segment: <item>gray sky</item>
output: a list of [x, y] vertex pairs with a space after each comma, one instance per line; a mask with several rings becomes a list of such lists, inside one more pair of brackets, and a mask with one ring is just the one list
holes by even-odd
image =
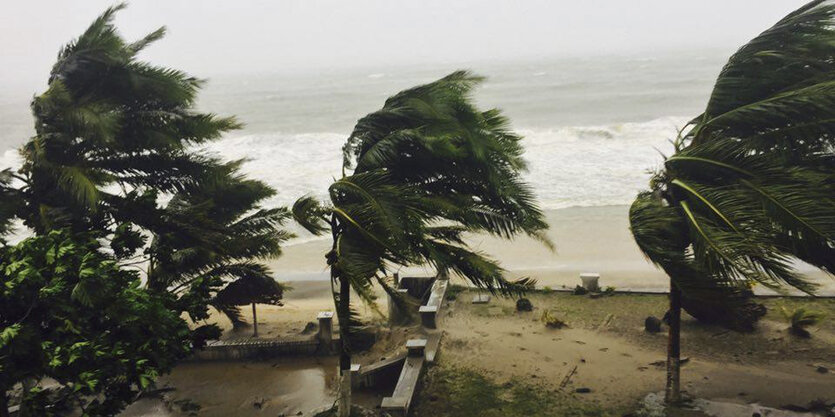
[[[413, 1], [385, 0], [135, 0], [117, 17], [117, 24], [128, 38], [136, 38], [162, 25], [168, 26], [169, 36], [145, 52], [145, 57], [158, 64], [176, 67], [202, 77], [220, 74], [386, 65], [391, 64], [464, 62], [617, 53], [651, 53], [679, 48], [722, 48], [731, 51], [806, 1], [802, 0], [594, 0], [576, 1], [554, 0], [429, 0]], [[83, 31], [93, 18], [114, 1], [92, 0], [3, 0], [0, 16], [0, 87], [31, 92], [41, 89], [59, 47]]]

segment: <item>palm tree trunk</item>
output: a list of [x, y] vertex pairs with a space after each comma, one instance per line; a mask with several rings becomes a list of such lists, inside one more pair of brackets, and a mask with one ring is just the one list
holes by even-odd
[[4, 391], [0, 391], [0, 417], [9, 417], [8, 402], [5, 389], [2, 390]]
[[339, 417], [349, 417], [351, 408], [351, 359], [349, 342], [350, 288], [350, 283], [343, 276], [340, 280], [340, 286], [338, 312], [340, 335], [340, 382], [338, 402], [337, 405]]
[[253, 326], [253, 337], [258, 337], [258, 326], [256, 308], [256, 303], [252, 303]]
[[669, 404], [674, 404], [680, 402], [681, 398], [680, 393], [680, 334], [681, 312], [681, 292], [676, 286], [671, 278], [670, 283], [670, 296], [668, 353], [667, 358], [667, 378], [665, 396], [665, 401]]

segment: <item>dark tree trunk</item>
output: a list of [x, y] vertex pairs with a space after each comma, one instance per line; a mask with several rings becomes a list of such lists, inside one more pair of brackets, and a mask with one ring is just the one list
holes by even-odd
[[0, 417], [9, 417], [8, 402], [7, 396], [5, 389], [3, 389], [3, 390], [0, 394]]
[[346, 417], [350, 415], [351, 401], [351, 369], [350, 334], [350, 284], [346, 278], [342, 277], [338, 280], [340, 285], [338, 311], [340, 338], [340, 391], [338, 405], [338, 417]]
[[[340, 334], [342, 349], [341, 347], [340, 360], [340, 371], [350, 371], [351, 359], [348, 340], [349, 340], [349, 326], [348, 324], [350, 312], [350, 285], [347, 279], [340, 279], [340, 290], [339, 309], [342, 314], [340, 316]], [[343, 319], [345, 323], [342, 322]]]
[[681, 291], [676, 287], [671, 278], [670, 285], [670, 293], [669, 330], [667, 368], [667, 376], [665, 396], [665, 401], [669, 404], [674, 404], [680, 402], [680, 335], [681, 313]]
[[258, 326], [256, 308], [256, 303], [252, 303], [253, 326], [253, 337], [258, 337]]

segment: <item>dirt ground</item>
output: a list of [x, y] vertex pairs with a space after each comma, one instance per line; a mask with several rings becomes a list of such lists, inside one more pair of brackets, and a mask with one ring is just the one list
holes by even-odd
[[[438, 373], [443, 374], [451, 369], [473, 371], [496, 384], [522, 384], [553, 395], [568, 396], [581, 405], [619, 415], [634, 409], [638, 401], [648, 393], [663, 391], [665, 380], [666, 329], [654, 335], [643, 330], [644, 319], [651, 315], [661, 318], [666, 310], [666, 295], [631, 295], [619, 294], [597, 298], [555, 292], [529, 294], [535, 310], [517, 314], [514, 300], [495, 298], [487, 305], [471, 305], [472, 294], [464, 292], [450, 304], [443, 316], [441, 326], [445, 330]], [[805, 405], [816, 400], [832, 402], [835, 398], [835, 320], [826, 320], [812, 331], [812, 338], [802, 339], [790, 335], [786, 330], [788, 323], [779, 310], [784, 307], [790, 310], [799, 306], [824, 312], [830, 318], [835, 317], [835, 299], [790, 299], [770, 298], [761, 300], [770, 310], [754, 333], [744, 334], [728, 331], [721, 327], [704, 325], [684, 314], [682, 328], [682, 358], [688, 359], [682, 370], [682, 388], [688, 396], [743, 403], [756, 403], [776, 407], [792, 404]], [[567, 323], [569, 327], [561, 329], [547, 329], [540, 319], [545, 309]], [[433, 394], [431, 384], [426, 392]]]

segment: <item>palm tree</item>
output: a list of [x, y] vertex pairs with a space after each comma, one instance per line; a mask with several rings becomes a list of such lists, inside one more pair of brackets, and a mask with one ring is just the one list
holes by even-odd
[[441, 273], [454, 272], [481, 287], [504, 293], [519, 292], [532, 283], [528, 280], [511, 282], [504, 278], [502, 268], [494, 261], [467, 246], [463, 237], [464, 232], [487, 232], [507, 239], [523, 233], [545, 242], [544, 233], [547, 226], [530, 190], [519, 174], [527, 168], [522, 158], [521, 137], [508, 130], [508, 122], [497, 109], [481, 111], [472, 104], [469, 92], [483, 79], [463, 71], [453, 73], [437, 81], [401, 92], [389, 98], [381, 109], [359, 120], [344, 147], [343, 175], [329, 187], [330, 204], [324, 205], [309, 196], [299, 199], [293, 207], [294, 218], [309, 231], [319, 235], [329, 231], [334, 242], [326, 257], [330, 270], [342, 344], [340, 359], [341, 383], [339, 416], [347, 416], [350, 408], [350, 381], [351, 347], [348, 339], [356, 320], [350, 309], [350, 292], [352, 288], [364, 301], [373, 302], [372, 286], [375, 282], [392, 292], [383, 277], [396, 266], [427, 264], [433, 266]]
[[26, 224], [37, 232], [65, 226], [75, 229], [94, 230], [106, 229], [116, 223], [132, 222], [144, 228], [152, 228], [160, 217], [156, 203], [157, 194], [178, 192], [218, 167], [219, 161], [193, 150], [193, 146], [218, 138], [222, 133], [240, 127], [236, 120], [197, 112], [192, 107], [203, 82], [177, 70], [155, 66], [137, 59], [137, 54], [164, 35], [164, 29], [160, 29], [135, 42], [127, 42], [118, 33], [112, 22], [115, 13], [125, 7], [119, 5], [108, 9], [79, 37], [61, 50], [50, 74], [48, 90], [35, 98], [32, 103], [36, 134], [21, 150], [25, 162], [17, 176], [24, 184], [21, 190], [27, 203], [17, 214]]
[[[203, 81], [180, 71], [139, 61], [138, 53], [165, 35], [162, 28], [133, 43], [122, 38], [113, 24], [114, 14], [126, 6], [120, 5], [107, 9], [81, 36], [64, 47], [50, 73], [48, 89], [32, 101], [36, 135], [22, 147], [23, 165], [17, 172], [0, 172], [0, 197], [13, 197], [0, 202], [0, 219], [7, 219], [13, 213], [38, 234], [65, 227], [77, 232], [89, 232], [107, 241], [123, 266], [141, 267], [149, 264], [149, 289], [176, 292], [180, 309], [196, 319], [206, 318], [210, 303], [239, 320], [236, 304], [229, 302], [231, 292], [217, 293], [225, 283], [244, 278], [261, 284], [232, 287], [265, 290], [264, 294], [251, 294], [252, 301], [276, 303], [282, 289], [256, 259], [278, 255], [278, 244], [289, 236], [277, 229], [289, 214], [283, 209], [258, 209], [257, 204], [275, 192], [264, 184], [243, 179], [238, 172], [239, 162], [227, 164], [201, 150], [200, 146], [241, 125], [233, 118], [198, 112], [194, 106]], [[10, 224], [1, 220], [0, 233]]]
[[[703, 303], [723, 307], [725, 316], [750, 312], [749, 287], [755, 283], [777, 289], [789, 286], [811, 294], [816, 287], [792, 268], [797, 258], [832, 274], [835, 268], [835, 91], [835, 6], [823, 1], [813, 1], [790, 14], [741, 48], [726, 64], [718, 78], [705, 112], [691, 121], [677, 136], [674, 155], [665, 160], [663, 169], [652, 177], [649, 191], [640, 194], [629, 210], [633, 237], [646, 256], [670, 276], [670, 333], [666, 401], [679, 402], [679, 348], [680, 310], [683, 301], [696, 305]], [[749, 314], [748, 321], [757, 319]]]
[[[225, 164], [214, 176], [205, 178], [200, 184], [191, 185], [174, 196], [165, 209], [167, 223], [183, 225], [167, 233], [158, 233], [151, 244], [151, 253], [147, 284], [152, 290], [173, 292], [185, 300], [190, 300], [194, 293], [201, 294], [200, 300], [208, 299], [210, 305], [227, 316], [235, 328], [245, 325], [240, 313], [239, 306], [252, 304], [254, 331], [257, 336], [257, 324], [255, 316], [255, 304], [281, 305], [284, 287], [275, 281], [268, 267], [258, 261], [278, 257], [281, 253], [281, 244], [293, 235], [279, 228], [291, 216], [286, 208], [263, 208], [258, 205], [275, 194], [275, 190], [260, 181], [245, 178], [239, 171], [242, 160]], [[180, 233], [183, 228], [197, 231], [198, 233]], [[198, 303], [195, 308], [205, 308], [205, 303]]]
[[12, 221], [18, 208], [17, 204], [20, 200], [17, 195], [17, 191], [11, 185], [13, 178], [13, 174], [10, 169], [0, 170], [0, 246], [5, 243], [3, 237], [11, 231], [12, 225]]

